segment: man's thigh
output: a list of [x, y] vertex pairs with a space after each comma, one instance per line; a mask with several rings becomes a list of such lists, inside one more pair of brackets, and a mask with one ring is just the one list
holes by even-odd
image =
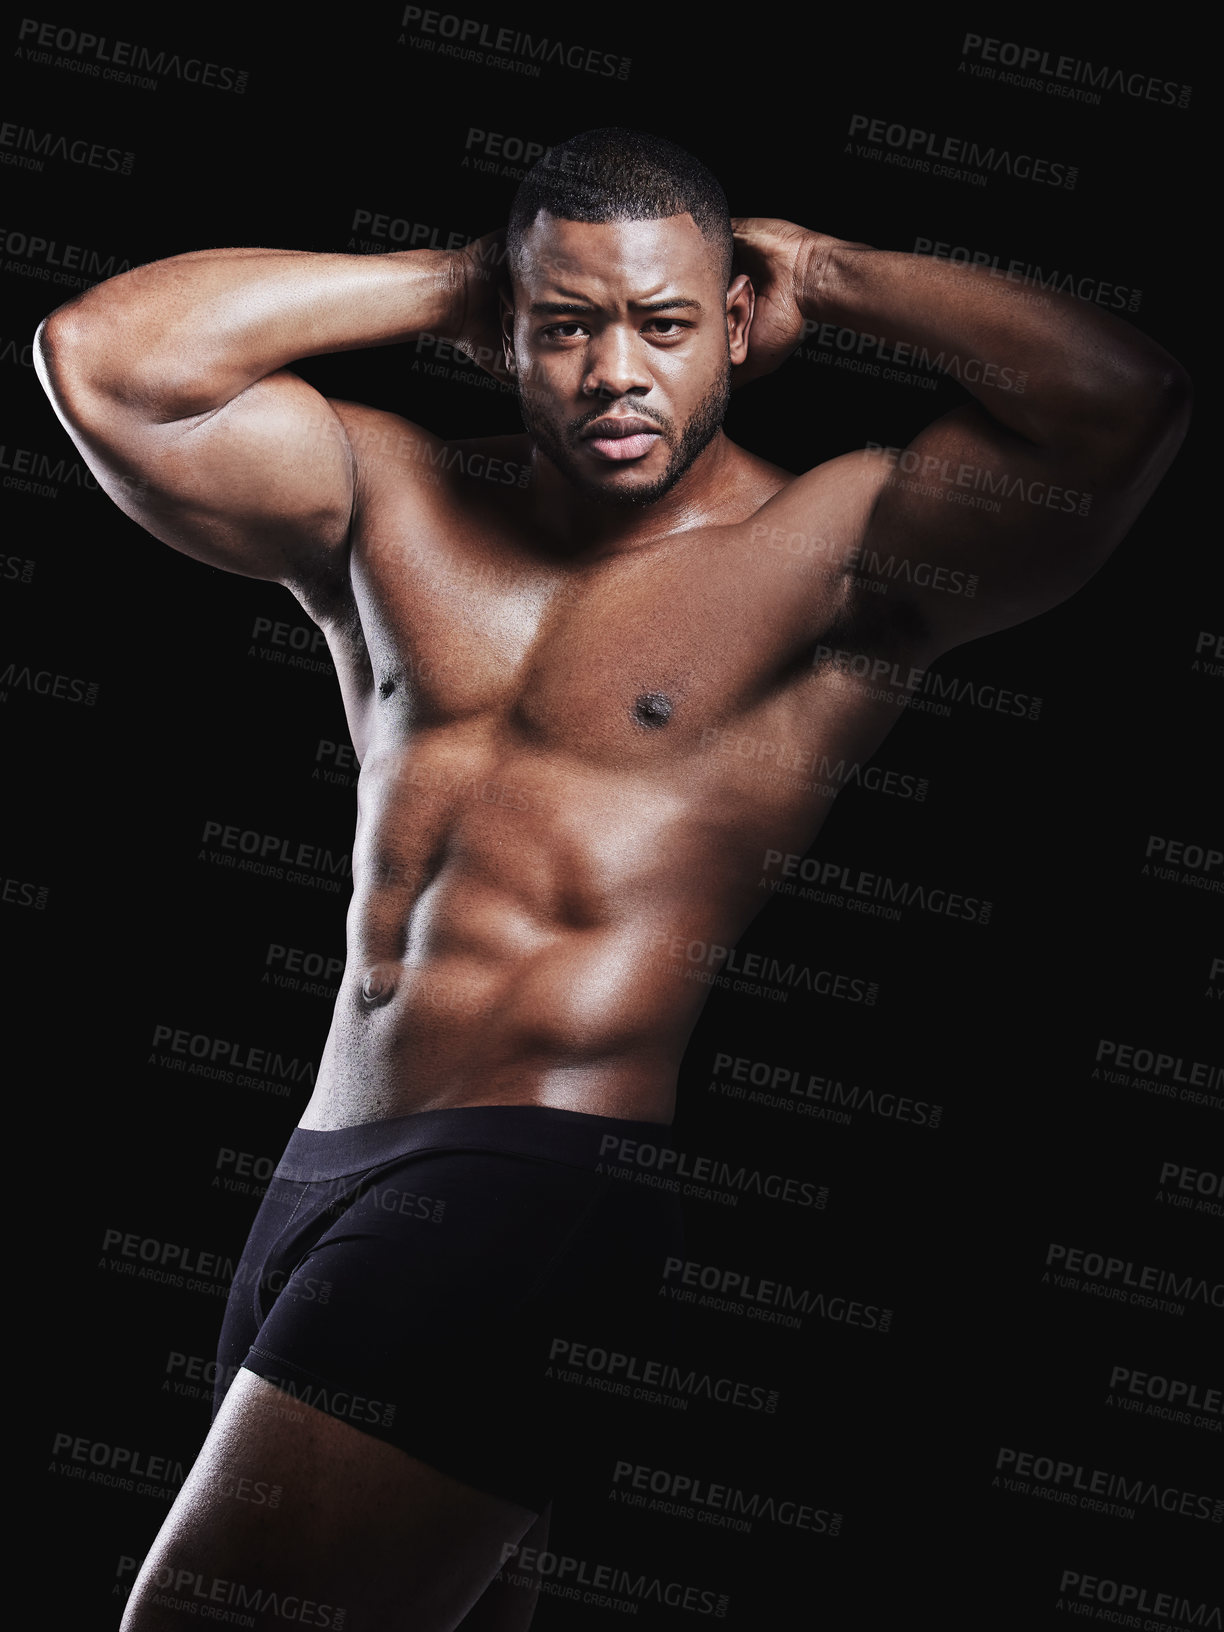
[[469, 1487], [347, 1423], [301, 1403], [245, 1369], [234, 1381], [186, 1483], [158, 1535], [133, 1588], [121, 1632], [198, 1632], [203, 1605], [226, 1607], [261, 1632], [284, 1632], [285, 1625], [341, 1626], [348, 1632], [454, 1632], [501, 1566], [504, 1549], [519, 1542], [538, 1520], [534, 1511]]

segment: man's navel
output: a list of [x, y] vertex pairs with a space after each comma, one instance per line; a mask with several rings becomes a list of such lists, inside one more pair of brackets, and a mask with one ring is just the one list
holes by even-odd
[[383, 962], [375, 965], [365, 973], [360, 988], [360, 1001], [362, 1009], [372, 1009], [382, 1006], [394, 996], [400, 972], [400, 964]]

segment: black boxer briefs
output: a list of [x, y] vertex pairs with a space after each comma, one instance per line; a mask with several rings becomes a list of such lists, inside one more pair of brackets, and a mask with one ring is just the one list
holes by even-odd
[[623, 1354], [660, 1359], [669, 1344], [669, 1301], [660, 1295], [666, 1258], [684, 1256], [679, 1197], [624, 1176], [641, 1168], [608, 1170], [626, 1140], [670, 1150], [671, 1131], [664, 1125], [535, 1106], [496, 1105], [431, 1111], [335, 1130], [295, 1130], [265, 1194], [231, 1287], [221, 1335], [214, 1417], [238, 1366], [254, 1371], [296, 1400], [329, 1413], [476, 1488], [539, 1512], [550, 1497], [590, 1391], [556, 1380], [564, 1355], [577, 1343]]

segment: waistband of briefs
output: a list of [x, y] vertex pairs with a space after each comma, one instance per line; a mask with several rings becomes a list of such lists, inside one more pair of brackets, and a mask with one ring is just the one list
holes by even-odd
[[348, 1176], [404, 1156], [428, 1152], [455, 1151], [490, 1152], [548, 1160], [594, 1169], [601, 1160], [615, 1161], [617, 1148], [624, 1139], [668, 1149], [674, 1148], [671, 1126], [542, 1106], [496, 1105], [439, 1109], [331, 1130], [294, 1129], [273, 1177], [302, 1183]]

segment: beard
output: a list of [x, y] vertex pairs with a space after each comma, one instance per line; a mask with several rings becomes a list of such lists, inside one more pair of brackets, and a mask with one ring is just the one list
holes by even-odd
[[679, 434], [673, 418], [635, 402], [631, 412], [656, 424], [672, 453], [665, 471], [651, 483], [643, 486], [617, 488], [590, 477], [580, 467], [572, 449], [584, 429], [607, 414], [609, 405], [606, 401], [578, 420], [560, 424], [538, 409], [531, 393], [516, 374], [516, 387], [524, 425], [532, 441], [568, 481], [594, 502], [612, 508], [643, 507], [657, 502], [680, 480], [721, 429], [731, 396], [731, 366], [729, 356], [719, 377], [713, 382]]

